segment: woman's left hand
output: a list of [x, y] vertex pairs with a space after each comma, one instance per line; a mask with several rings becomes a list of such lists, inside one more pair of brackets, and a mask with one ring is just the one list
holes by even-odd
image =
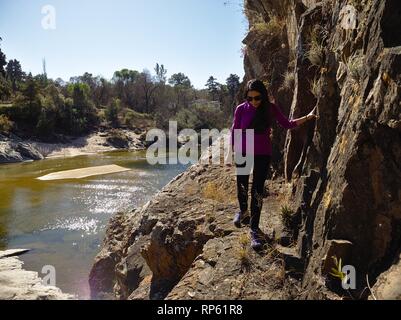
[[317, 119], [319, 118], [319, 116], [315, 114], [315, 113], [317, 106], [315, 106], [313, 110], [307, 115], [307, 118], [308, 120]]

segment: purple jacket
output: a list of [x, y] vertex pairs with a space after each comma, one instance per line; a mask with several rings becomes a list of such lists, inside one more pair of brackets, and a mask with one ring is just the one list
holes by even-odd
[[[231, 130], [231, 141], [234, 146], [234, 138], [233, 129], [247, 129], [249, 126], [256, 112], [256, 108], [252, 106], [249, 102], [244, 102], [236, 107], [234, 115], [233, 124]], [[272, 155], [272, 146], [270, 137], [271, 129], [269, 126], [263, 133], [254, 133], [254, 155]], [[271, 104], [272, 108], [271, 109], [273, 116], [282, 127], [286, 129], [291, 129], [297, 126], [296, 122], [293, 120], [289, 120], [284, 116], [279, 107], [275, 104]], [[244, 153], [246, 149], [246, 136], [244, 131], [242, 137], [242, 149]], [[235, 145], [233, 149], [234, 152], [239, 152], [240, 146]]]

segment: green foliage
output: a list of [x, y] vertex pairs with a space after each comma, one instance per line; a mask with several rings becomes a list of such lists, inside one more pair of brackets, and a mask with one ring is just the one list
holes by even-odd
[[190, 88], [191, 86], [191, 82], [187, 76], [185, 74], [181, 73], [176, 73], [178, 74], [173, 74], [170, 78], [168, 82], [170, 84], [175, 87], [180, 86], [186, 88]]
[[71, 124], [71, 130], [73, 134], [78, 135], [88, 131], [90, 127], [97, 124], [99, 119], [98, 120], [96, 109], [95, 109], [92, 101], [90, 101], [88, 97], [90, 90], [89, 86], [85, 83], [77, 83], [68, 85], [68, 92], [72, 97], [72, 106], [70, 106]]
[[119, 99], [113, 99], [112, 103], [108, 106], [107, 107], [105, 111], [105, 115], [106, 121], [107, 121], [114, 127], [118, 126], [119, 124], [118, 114], [120, 109], [121, 109], [121, 104]]
[[35, 126], [37, 122], [41, 112], [42, 106], [41, 97], [39, 93], [38, 85], [31, 76], [28, 76], [27, 81], [23, 85], [21, 92], [17, 96], [14, 101], [14, 114], [10, 114], [13, 121], [17, 122], [24, 122], [25, 125], [31, 126]]
[[[4, 54], [0, 49], [0, 114], [4, 115], [2, 121], [6, 124], [6, 118], [15, 125], [10, 129], [21, 131], [26, 135], [51, 136], [56, 133], [80, 135], [96, 128], [102, 119], [104, 125], [119, 126], [119, 121], [131, 128], [148, 128], [153, 125], [163, 129], [167, 129], [169, 120], [177, 119], [181, 128], [216, 128], [220, 129], [229, 125], [235, 101], [235, 97], [240, 87], [239, 76], [232, 74], [228, 77], [225, 85], [219, 84], [213, 76], [207, 80], [208, 89], [197, 90], [193, 87], [189, 78], [181, 72], [172, 75], [166, 84], [167, 71], [163, 64], [156, 64], [154, 77], [148, 70], [140, 71], [125, 69], [116, 71], [111, 81], [87, 72], [80, 76], [72, 77], [66, 82], [58, 77], [55, 81], [46, 77], [45, 62], [43, 74], [34, 75], [24, 73], [18, 60], [12, 59], [7, 62]], [[211, 99], [219, 102], [210, 103]]]
[[309, 49], [307, 53], [307, 57], [311, 63], [313, 65], [319, 67], [323, 66], [324, 60], [324, 48], [320, 40], [319, 39], [319, 33], [318, 29], [315, 28], [310, 32], [309, 37]]
[[6, 56], [2, 51], [0, 47], [0, 75], [4, 77], [5, 77], [6, 73], [5, 72], [4, 66], [6, 66], [7, 65]]
[[334, 262], [335, 266], [335, 268], [332, 268], [332, 272], [330, 272], [330, 276], [331, 275], [338, 278], [342, 281], [346, 276], [347, 275], [343, 272], [342, 271], [342, 260], [340, 257], [339, 261], [336, 256], [333, 256], [332, 258]]
[[47, 96], [42, 99], [42, 107], [36, 126], [36, 134], [42, 137], [47, 137], [53, 134], [55, 129], [57, 112], [56, 107], [54, 100], [51, 97]]
[[1, 70], [0, 72], [0, 101], [3, 101], [10, 98], [11, 94], [11, 87], [9, 83], [4, 77], [1, 73]]
[[51, 135], [54, 131], [55, 125], [55, 120], [54, 115], [51, 111], [43, 110], [42, 111], [39, 117], [36, 127], [36, 132], [38, 135], [43, 137]]
[[282, 33], [284, 29], [285, 25], [284, 21], [281, 19], [276, 15], [270, 15], [269, 20], [268, 22], [264, 22], [266, 21], [260, 16], [254, 24], [253, 26], [253, 30], [254, 30], [260, 34], [268, 34], [272, 36], [278, 35]]
[[[154, 120], [153, 122], [152, 115], [144, 113], [140, 113], [129, 109], [125, 111], [123, 119], [123, 122], [127, 127], [132, 128], [136, 128], [143, 127], [141, 128], [148, 127], [154, 125]], [[153, 117], [157, 117], [155, 116], [157, 115], [153, 116]]]
[[234, 74], [230, 74], [230, 75], [226, 80], [226, 82], [227, 88], [231, 98], [234, 99], [234, 98], [238, 91], [240, 87], [240, 77]]
[[12, 129], [13, 125], [13, 124], [6, 115], [0, 115], [0, 132], [5, 132], [7, 133]]
[[158, 82], [164, 83], [166, 82], [166, 78], [167, 70], [165, 69], [163, 64], [159, 65], [157, 62], [155, 69], [156, 75], [156, 79], [157, 77]]
[[17, 83], [21, 81], [22, 81], [23, 74], [20, 62], [18, 60], [14, 59], [9, 61], [6, 67], [6, 77], [12, 82], [12, 86], [14, 93], [17, 89]]
[[216, 81], [217, 79], [212, 76], [210, 76], [205, 85], [208, 89], [210, 96], [211, 94], [212, 100], [215, 100], [219, 90], [220, 86], [220, 84]]
[[205, 104], [195, 104], [188, 108], [183, 109], [179, 111], [176, 117], [177, 124], [179, 130], [186, 128], [190, 128], [195, 130], [216, 128], [217, 129], [222, 129], [224, 122], [224, 114], [216, 104], [203, 103]]
[[364, 56], [362, 55], [354, 55], [349, 58], [347, 65], [348, 72], [350, 76], [354, 81], [358, 82], [362, 77], [363, 70], [364, 66]]

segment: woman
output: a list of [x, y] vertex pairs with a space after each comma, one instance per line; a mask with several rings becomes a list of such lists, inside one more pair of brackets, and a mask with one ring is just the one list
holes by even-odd
[[[250, 217], [251, 239], [251, 247], [256, 250], [262, 247], [261, 233], [259, 227], [260, 214], [262, 209], [264, 184], [267, 177], [272, 151], [272, 147], [270, 137], [270, 128], [274, 117], [282, 127], [286, 129], [291, 129], [300, 125], [309, 120], [318, 118], [314, 113], [316, 107], [307, 115], [298, 119], [288, 120], [282, 113], [277, 105], [269, 101], [267, 89], [262, 81], [256, 79], [248, 81], [245, 94], [246, 101], [238, 106], [235, 111], [231, 132], [234, 155], [237, 171], [237, 193], [240, 209], [234, 218], [234, 223], [236, 227], [240, 227], [242, 223], [247, 223]], [[252, 154], [253, 158], [253, 180], [251, 194], [251, 212], [249, 218], [248, 207], [248, 190], [249, 174], [238, 174], [238, 168], [245, 167], [245, 163], [240, 165], [238, 158], [239, 155], [245, 156], [244, 150], [246, 150], [246, 137], [242, 134], [242, 143], [238, 143], [234, 144], [234, 129], [254, 129], [254, 149]]]

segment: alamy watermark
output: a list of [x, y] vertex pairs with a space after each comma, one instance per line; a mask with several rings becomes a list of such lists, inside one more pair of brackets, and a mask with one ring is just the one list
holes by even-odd
[[41, 12], [43, 16], [41, 21], [41, 25], [44, 30], [55, 30], [56, 28], [56, 10], [54, 6], [50, 5], [46, 5], [41, 8]]
[[356, 289], [356, 271], [354, 266], [352, 265], [346, 265], [342, 266], [342, 262], [341, 257], [338, 261], [337, 257], [333, 256], [332, 258], [335, 265], [330, 273], [332, 276], [340, 279], [342, 288], [346, 290], [352, 289]]
[[340, 24], [343, 29], [347, 30], [351, 30], [356, 29], [357, 25], [357, 11], [355, 7], [351, 5], [345, 5], [341, 10], [339, 15], [340, 19]]
[[46, 265], [42, 267], [41, 272], [44, 275], [42, 279], [42, 284], [45, 286], [56, 286], [56, 270], [54, 266], [50, 265]]
[[[197, 163], [204, 164], [212, 164], [219, 165], [223, 163], [231, 165], [234, 163], [239, 166], [237, 169], [237, 175], [248, 175], [254, 163], [254, 129], [233, 129], [235, 130], [224, 129], [220, 131], [217, 129], [202, 129], [199, 135], [194, 129], [182, 129], [178, 135], [176, 121], [169, 121], [169, 125], [168, 136], [164, 130], [155, 128], [148, 131], [146, 135], [146, 141], [153, 142], [147, 149], [146, 156], [147, 162], [152, 165], [159, 164], [193, 164]], [[183, 136], [188, 139], [178, 150], [178, 136]], [[233, 159], [233, 149], [235, 153], [234, 162]], [[199, 152], [199, 140], [200, 142], [200, 155]]]

